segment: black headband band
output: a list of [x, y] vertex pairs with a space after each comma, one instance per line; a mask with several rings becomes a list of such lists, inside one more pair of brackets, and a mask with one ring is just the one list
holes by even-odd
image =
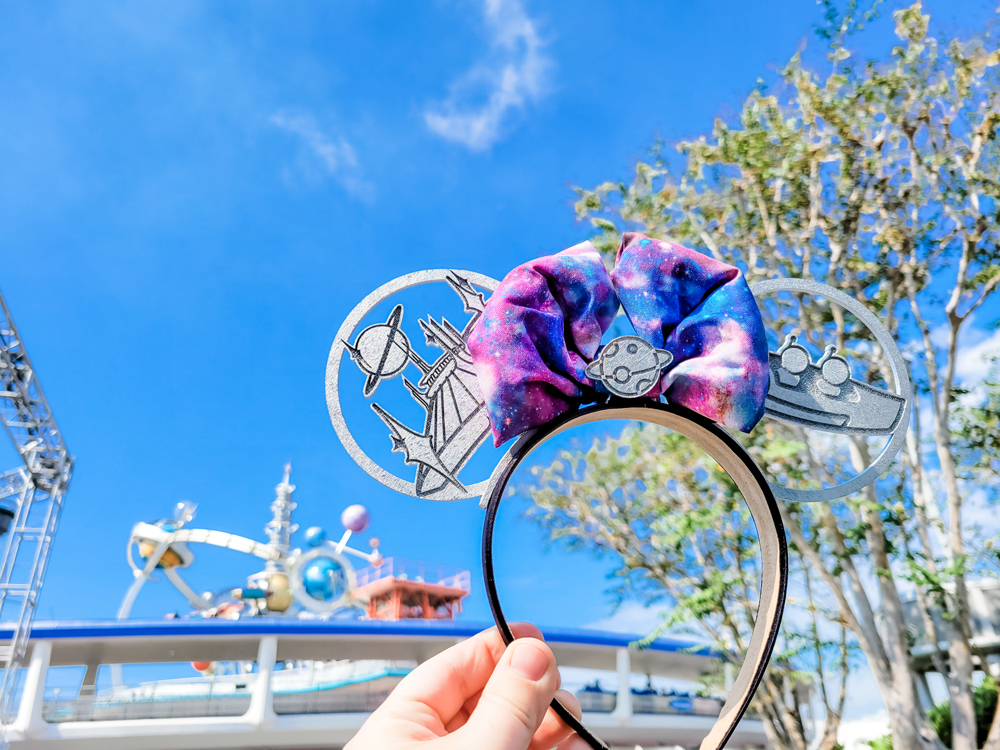
[[[749, 646], [743, 664], [715, 725], [701, 744], [700, 750], [717, 750], [725, 745], [746, 711], [761, 680], [776, 641], [786, 596], [788, 573], [788, 552], [780, 511], [766, 479], [760, 469], [739, 443], [712, 421], [684, 408], [647, 400], [613, 400], [605, 405], [598, 405], [573, 413], [568, 413], [521, 437], [507, 452], [493, 474], [483, 498], [486, 509], [482, 545], [482, 558], [485, 586], [492, 614], [505, 643], [509, 644], [514, 638], [500, 605], [493, 564], [493, 535], [497, 513], [507, 485], [520, 463], [542, 444], [559, 433], [581, 424], [612, 419], [626, 419], [649, 422], [671, 430], [693, 441], [707, 453], [731, 476], [745, 499], [757, 528], [762, 561], [761, 587], [758, 611]], [[608, 750], [607, 745], [592, 733], [555, 698], [552, 703], [553, 710], [595, 750]]]

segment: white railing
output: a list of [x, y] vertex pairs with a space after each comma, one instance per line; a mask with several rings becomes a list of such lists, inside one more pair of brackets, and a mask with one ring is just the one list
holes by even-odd
[[[718, 716], [721, 711], [722, 704], [717, 699], [693, 696], [659, 695], [632, 694], [631, 698], [632, 714], [667, 714], [713, 716]], [[616, 693], [589, 691], [583, 690], [576, 694], [584, 712], [611, 713], [615, 711], [618, 697]]]
[[[64, 684], [59, 693], [46, 685], [49, 669], [75, 665], [77, 637], [34, 641], [17, 718], [8, 729], [16, 749], [75, 747], [105, 750], [134, 750], [138, 747], [181, 748], [188, 750], [237, 750], [249, 747], [344, 746], [415, 662], [363, 658], [362, 653], [376, 653], [364, 638], [332, 648], [326, 633], [289, 633], [282, 654], [329, 653], [327, 660], [277, 660], [281, 635], [248, 633], [241, 640], [216, 638], [214, 647], [229, 655], [221, 658], [242, 662], [241, 668], [209, 677], [191, 677], [94, 690], [100, 664], [159, 665], [141, 656], [161, 654], [175, 646], [178, 658], [198, 658], [197, 649], [183, 653], [182, 642], [163, 637], [108, 639], [102, 646], [102, 662], [87, 664], [82, 686]], [[628, 687], [632, 674], [629, 648], [613, 646], [621, 690], [617, 693], [580, 693], [591, 726], [611, 745], [663, 745], [665, 738], [685, 746], [697, 746], [715, 720], [718, 702], [707, 711], [688, 696], [632, 695]], [[761, 722], [745, 719], [731, 741], [730, 747], [760, 747], [766, 742]], [[418, 629], [422, 655], [453, 642], [455, 628], [445, 629], [450, 634], [433, 642], [433, 630]], [[646, 662], [643, 670], [655, 676], [670, 676], [657, 662]], [[570, 649], [562, 663], [572, 666], [579, 649]], [[307, 624], [286, 630], [313, 630], [318, 626]], [[558, 659], [561, 641], [551, 640]], [[588, 643], [587, 658], [592, 660], [595, 648]], [[691, 701], [690, 709], [677, 701]]]
[[357, 587], [369, 585], [380, 580], [391, 579], [424, 583], [460, 590], [469, 591], [471, 583], [470, 571], [454, 567], [428, 563], [396, 557], [385, 558], [378, 566], [370, 566], [356, 572]]
[[95, 693], [93, 687], [82, 687], [77, 694], [62, 694], [55, 690], [53, 697], [43, 702], [42, 717], [48, 723], [174, 718], [187, 718], [221, 716], [242, 716], [250, 707], [251, 694], [246, 686], [236, 688], [232, 685], [207, 683], [195, 686], [199, 694], [191, 696], [179, 695], [176, 690], [167, 690], [156, 685], [144, 686], [117, 694], [113, 692]]
[[[110, 692], [95, 694], [92, 687], [81, 688], [78, 693], [56, 691], [43, 703], [43, 718], [47, 723], [226, 716], [241, 716], [249, 709], [251, 695], [245, 685], [191, 683], [198, 695], [180, 695], [175, 682], [172, 686], [144, 686], [115, 694]], [[330, 689], [317, 685], [290, 692], [274, 692], [273, 707], [277, 715], [372, 712], [387, 698], [397, 680], [383, 677], [372, 684]], [[718, 716], [722, 704], [713, 698], [658, 695], [632, 695], [632, 714], [668, 714]], [[610, 713], [616, 709], [617, 697], [615, 693], [582, 691], [577, 694], [582, 710], [587, 712]]]
[[295, 715], [325, 713], [370, 713], [380, 706], [391, 692], [391, 688], [372, 685], [362, 690], [347, 692], [335, 690], [328, 690], [298, 693], [275, 693], [273, 700], [274, 711], [278, 715]]
[[[259, 678], [257, 673], [226, 675], [203, 679], [166, 680], [97, 691], [93, 685], [67, 690], [47, 690], [42, 707], [42, 717], [46, 723], [228, 716], [242, 716], [250, 709], [251, 685]], [[383, 702], [396, 684], [415, 664], [408, 662], [386, 662], [362, 661], [349, 663], [333, 663], [297, 662], [273, 673], [270, 680], [273, 710], [278, 715], [371, 712]]]

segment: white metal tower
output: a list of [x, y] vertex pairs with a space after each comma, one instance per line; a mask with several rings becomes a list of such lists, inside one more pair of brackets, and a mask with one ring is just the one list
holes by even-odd
[[[274, 517], [265, 526], [265, 532], [268, 536], [270, 546], [286, 555], [291, 551], [291, 536], [299, 527], [291, 521], [293, 511], [298, 505], [292, 500], [295, 486], [290, 483], [291, 464], [287, 463], [284, 468], [284, 474], [282, 482], [276, 488], [276, 498], [270, 505]], [[267, 570], [277, 570], [284, 567], [272, 559], [267, 562]]]
[[9, 523], [7, 533], [0, 537], [0, 621], [15, 624], [10, 645], [0, 649], [0, 665], [3, 669], [0, 699], [0, 750], [7, 747], [5, 728], [11, 715], [17, 682], [61, 509], [71, 476], [73, 464], [5, 302], [0, 296], [0, 418], [23, 462], [23, 466], [0, 475], [0, 524]]

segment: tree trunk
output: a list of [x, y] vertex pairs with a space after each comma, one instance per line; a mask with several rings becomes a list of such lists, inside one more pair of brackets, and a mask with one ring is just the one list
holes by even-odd
[[976, 724], [972, 685], [974, 666], [969, 640], [971, 635], [969, 621], [968, 597], [964, 572], [964, 546], [962, 520], [962, 502], [952, 450], [950, 426], [950, 411], [953, 376], [957, 352], [957, 341], [961, 320], [950, 316], [952, 325], [949, 333], [948, 358], [935, 413], [935, 441], [947, 498], [948, 512], [948, 542], [955, 561], [954, 580], [955, 619], [952, 627], [948, 627], [949, 655], [952, 672], [947, 682], [953, 725], [953, 750], [977, 750], [976, 737]]
[[830, 722], [828, 717], [827, 726], [824, 727], [824, 734], [816, 750], [834, 750], [839, 744], [837, 738], [841, 719], [837, 717], [835, 722]]
[[776, 678], [768, 673], [757, 694], [766, 693], [766, 698], [762, 702], [767, 704], [769, 709], [769, 717], [765, 724], [771, 721], [780, 726], [775, 726], [775, 733], [783, 737], [782, 747], [788, 750], [807, 750], [807, 744], [797, 717], [785, 703], [780, 687], [775, 684]]
[[[817, 571], [830, 587], [837, 599], [841, 615], [855, 636], [871, 667], [875, 681], [889, 715], [895, 750], [944, 750], [944, 746], [930, 725], [919, 702], [913, 675], [907, 658], [901, 666], [897, 661], [894, 665], [887, 655], [885, 645], [875, 627], [874, 614], [869, 607], [865, 613], [856, 613], [845, 595], [839, 580], [825, 567], [821, 558], [805, 538], [798, 520], [781, 504], [782, 518], [796, 545], [814, 565]], [[859, 621], [863, 616], [871, 619], [864, 625]], [[875, 642], [869, 640], [869, 633], [874, 633]], [[843, 562], [851, 562], [847, 556]], [[902, 680], [898, 673], [903, 670]]]
[[958, 336], [965, 317], [958, 314], [958, 306], [962, 298], [971, 258], [975, 256], [979, 233], [965, 238], [955, 285], [945, 309], [949, 324], [945, 366], [942, 373], [938, 368], [936, 351], [929, 327], [920, 312], [912, 272], [906, 271], [906, 283], [912, 311], [922, 335], [934, 421], [934, 439], [947, 499], [948, 519], [948, 549], [952, 563], [955, 589], [953, 599], [953, 622], [946, 625], [951, 671], [946, 677], [953, 724], [953, 750], [976, 750], [976, 727], [972, 686], [973, 664], [971, 649], [967, 589], [964, 574], [964, 547], [962, 521], [962, 501], [952, 449], [950, 414], [957, 357]]
[[[998, 696], [997, 708], [994, 715], [989, 732], [986, 739], [982, 750], [1000, 750], [1000, 696]], [[997, 689], [1000, 690], [1000, 684]]]
[[[879, 515], [862, 510], [862, 517], [869, 525], [866, 537], [871, 564], [876, 575], [881, 602], [883, 644], [891, 675], [891, 687], [882, 696], [889, 714], [894, 750], [915, 750], [919, 748], [942, 747], [920, 704], [916, 684], [916, 678], [909, 652], [909, 645], [901, 599], [890, 568], [890, 562], [885, 545], [885, 530]], [[870, 464], [870, 456], [867, 445], [863, 437], [851, 440], [852, 461], [856, 470], [861, 471]], [[876, 504], [875, 488], [870, 484], [864, 491], [867, 501], [872, 505]]]
[[768, 710], [762, 710], [763, 725], [766, 740], [769, 748], [776, 750], [795, 750], [791, 746], [786, 735], [780, 731], [780, 726], [777, 721]]

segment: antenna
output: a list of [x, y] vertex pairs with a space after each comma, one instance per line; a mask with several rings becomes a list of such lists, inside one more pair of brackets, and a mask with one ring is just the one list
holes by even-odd
[[[290, 483], [292, 468], [291, 464], [287, 463], [284, 467], [284, 475], [281, 483], [276, 486], [276, 499], [270, 504], [273, 516], [271, 521], [267, 523], [264, 529], [269, 539], [269, 545], [281, 553], [282, 559], [291, 551], [291, 536], [298, 527], [292, 523], [292, 512], [297, 507], [292, 498], [296, 486]], [[284, 569], [284, 566], [273, 560], [269, 560], [266, 565], [267, 570], [273, 570]]]

